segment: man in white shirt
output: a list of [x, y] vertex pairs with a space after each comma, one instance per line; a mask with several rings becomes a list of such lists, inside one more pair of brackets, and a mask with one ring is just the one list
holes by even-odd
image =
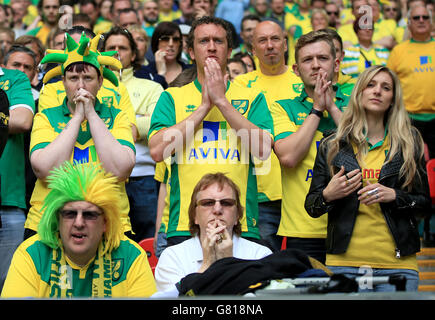
[[243, 215], [243, 208], [240, 202], [240, 191], [236, 184], [222, 173], [205, 174], [194, 189], [189, 208], [189, 224], [190, 232], [194, 237], [179, 244], [166, 248], [161, 255], [155, 271], [156, 282], [158, 291], [173, 290], [176, 283], [189, 274], [204, 271], [217, 260], [228, 257], [234, 257], [242, 259], [260, 259], [272, 253], [270, 249], [266, 247], [240, 237], [241, 231], [240, 219]]

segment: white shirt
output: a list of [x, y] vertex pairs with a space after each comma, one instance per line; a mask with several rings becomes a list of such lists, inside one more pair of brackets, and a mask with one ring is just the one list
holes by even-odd
[[[165, 291], [173, 289], [175, 284], [189, 274], [197, 272], [201, 267], [203, 260], [203, 253], [198, 235], [179, 244], [168, 247], [162, 252], [155, 270], [155, 278], [158, 291]], [[273, 253], [269, 248], [237, 236], [233, 234], [233, 257], [241, 259], [253, 260], [260, 259]]]

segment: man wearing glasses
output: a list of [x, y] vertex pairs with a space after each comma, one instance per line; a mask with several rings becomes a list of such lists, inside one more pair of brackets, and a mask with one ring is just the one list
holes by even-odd
[[120, 215], [120, 205], [121, 193], [115, 176], [107, 173], [98, 165], [88, 163], [82, 164], [66, 162], [59, 168], [52, 171], [46, 180], [51, 191], [44, 200], [44, 215], [38, 227], [38, 234], [28, 239], [19, 246], [15, 253], [0, 297], [35, 297], [44, 298], [48, 297], [59, 298], [84, 297], [150, 297], [156, 290], [155, 282], [145, 252], [135, 243], [124, 235]]
[[340, 13], [340, 9], [338, 5], [334, 2], [330, 2], [325, 5], [325, 10], [328, 16], [329, 20], [328, 22], [330, 27], [337, 29], [341, 26]]
[[194, 237], [179, 244], [165, 249], [159, 259], [155, 272], [156, 283], [158, 291], [166, 291], [172, 288], [181, 279], [189, 274], [197, 272], [204, 272], [217, 260], [227, 257], [234, 257], [242, 259], [260, 259], [270, 254], [270, 250], [266, 247], [240, 237], [241, 233], [241, 227], [240, 220], [243, 215], [243, 208], [240, 201], [240, 190], [234, 182], [222, 173], [207, 174], [198, 182], [193, 191], [188, 212], [190, 232]]
[[432, 14], [424, 5], [411, 8], [408, 14], [408, 28], [410, 32], [411, 39], [403, 42], [395, 47], [391, 53], [387, 65], [391, 69], [397, 74], [401, 82], [403, 88], [404, 100], [405, 106], [411, 118], [413, 124], [421, 133], [425, 142], [428, 146], [430, 158], [435, 158], [435, 131], [433, 130], [435, 123], [435, 97], [433, 94], [433, 84], [435, 81], [435, 40], [431, 37], [432, 19]]

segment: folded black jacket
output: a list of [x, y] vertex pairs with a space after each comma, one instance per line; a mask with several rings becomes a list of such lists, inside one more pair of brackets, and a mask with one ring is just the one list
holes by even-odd
[[333, 274], [324, 266], [318, 261], [308, 256], [302, 251], [295, 249], [289, 249], [276, 252], [259, 260], [245, 260], [232, 257], [220, 259], [214, 263], [203, 273], [193, 273], [181, 279], [177, 286], [180, 295], [239, 295], [256, 290], [268, 284], [270, 280], [289, 278], [295, 278], [308, 273], [310, 276], [323, 277], [327, 277]]

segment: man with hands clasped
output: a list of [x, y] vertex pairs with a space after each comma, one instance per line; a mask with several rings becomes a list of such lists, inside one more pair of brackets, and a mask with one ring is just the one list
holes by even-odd
[[341, 111], [347, 105], [348, 97], [336, 86], [331, 85], [334, 75], [339, 69], [339, 59], [336, 58], [334, 45], [331, 36], [321, 30], [311, 32], [300, 37], [295, 48], [295, 63], [293, 67], [294, 73], [302, 79], [304, 87], [300, 95], [293, 99], [276, 100], [270, 107], [274, 123], [274, 150], [281, 164], [282, 186], [282, 212], [278, 235], [287, 237], [287, 248], [301, 248], [305, 253], [321, 262], [325, 261], [326, 216], [316, 220], [308, 216], [303, 205], [305, 197], [308, 192], [312, 176], [312, 169], [317, 151], [317, 147], [324, 133], [335, 128], [341, 116]]
[[156, 284], [159, 291], [174, 290], [174, 285], [187, 275], [197, 272], [201, 273], [205, 271], [216, 261], [226, 257], [234, 257], [242, 259], [260, 259], [272, 253], [270, 249], [251, 241], [241, 238], [241, 225], [240, 220], [243, 216], [243, 208], [240, 201], [240, 190], [235, 183], [222, 173], [206, 174], [194, 188], [188, 212], [190, 232], [194, 237], [176, 245], [166, 248], [161, 255], [155, 271]]
[[110, 65], [118, 68], [122, 67], [121, 63], [111, 56], [117, 51], [98, 53], [96, 49], [99, 37], [90, 40], [83, 33], [78, 44], [70, 36], [66, 34], [66, 51], [52, 51], [43, 58], [42, 63], [54, 62], [62, 64], [52, 69], [44, 78], [44, 84], [54, 76], [61, 74], [66, 93], [66, 97], [61, 105], [44, 109], [35, 116], [31, 137], [30, 150], [30, 158], [37, 180], [30, 202], [31, 206], [25, 225], [25, 239], [35, 234], [42, 215], [41, 209], [44, 198], [49, 192], [45, 180], [51, 170], [58, 167], [66, 161], [86, 163], [101, 163], [103, 169], [117, 177], [121, 190], [121, 219], [125, 232], [131, 231], [131, 227], [128, 215], [129, 209], [128, 200], [125, 190], [125, 180], [129, 177], [135, 162], [135, 149], [130, 122], [125, 112], [99, 100], [96, 96], [103, 82], [103, 77], [108, 79], [117, 87], [118, 81], [114, 73], [103, 65]]
[[204, 17], [193, 22], [188, 38], [189, 54], [194, 61], [197, 69], [197, 79], [181, 87], [171, 87], [162, 93], [153, 113], [148, 137], [151, 156], [157, 162], [170, 158], [171, 189], [167, 196], [169, 207], [169, 219], [167, 233], [168, 246], [179, 243], [191, 237], [189, 230], [189, 218], [187, 214], [193, 189], [200, 179], [207, 173], [225, 172], [241, 190], [241, 204], [244, 208], [241, 221], [242, 237], [260, 239], [258, 227], [258, 211], [256, 178], [253, 174], [254, 157], [258, 159], [267, 159], [270, 155], [272, 141], [268, 129], [272, 128], [272, 121], [264, 95], [255, 90], [231, 83], [225, 74], [227, 61], [231, 54], [231, 30], [224, 20], [213, 17]]

